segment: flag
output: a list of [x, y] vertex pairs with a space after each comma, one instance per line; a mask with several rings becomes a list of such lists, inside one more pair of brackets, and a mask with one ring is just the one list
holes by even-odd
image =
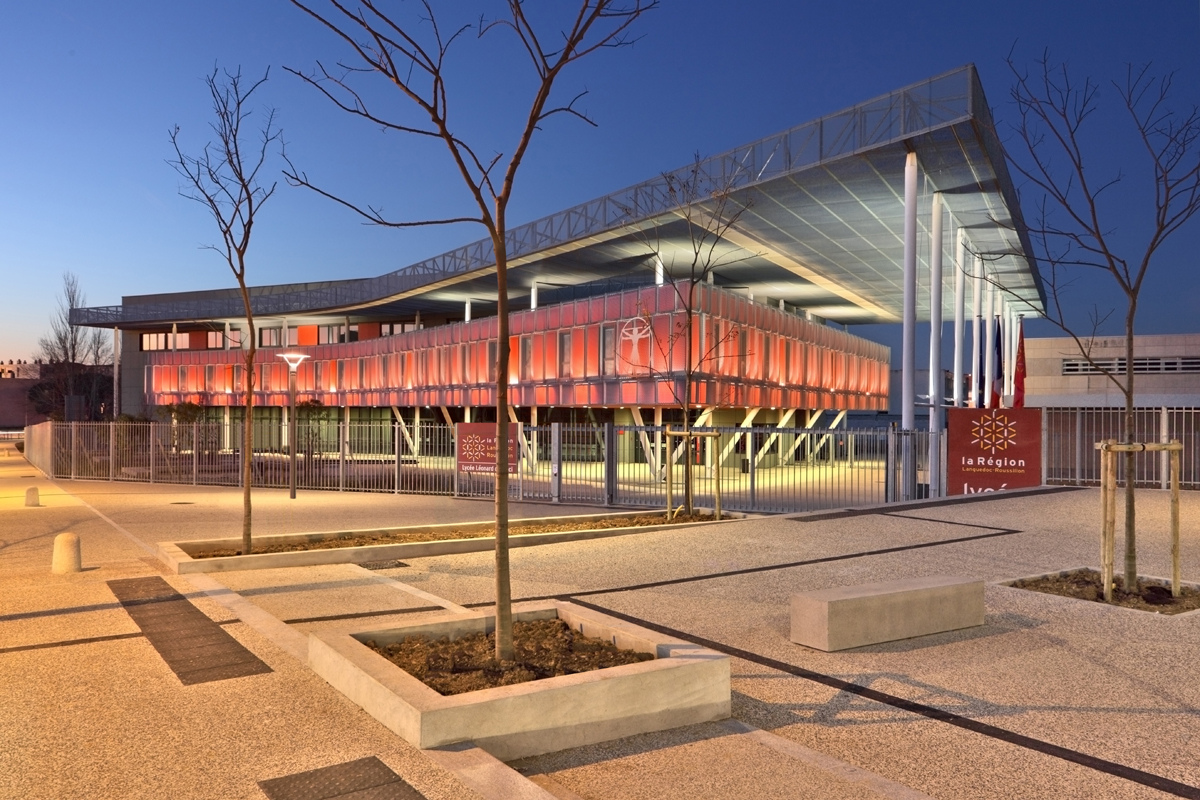
[[1026, 368], [1023, 328], [1023, 316], [1018, 318], [1018, 342], [1015, 361], [1014, 379], [1013, 408], [1024, 408]]
[[1003, 393], [1004, 375], [1002, 338], [1002, 329], [999, 316], [995, 316], [995, 350], [993, 362], [993, 375], [989, 376], [990, 380], [991, 401], [990, 408], [1000, 408]]
[[987, 390], [987, 377], [983, 374], [986, 367], [986, 337], [983, 333], [983, 327], [987, 323], [981, 319], [980, 326], [978, 366], [978, 378], [972, 377], [973, 388], [973, 403], [975, 408], [984, 408], [985, 393]]

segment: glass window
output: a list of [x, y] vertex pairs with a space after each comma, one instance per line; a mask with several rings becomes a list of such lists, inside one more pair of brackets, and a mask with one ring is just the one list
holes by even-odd
[[617, 349], [616, 345], [617, 339], [615, 326], [604, 326], [601, 330], [601, 374], [607, 376], [616, 375], [617, 371]]
[[145, 333], [141, 335], [141, 350], [146, 351], [159, 351], [167, 349], [168, 339], [169, 334], [165, 333]]
[[530, 336], [522, 336], [519, 340], [519, 377], [521, 381], [532, 381], [532, 340]]
[[771, 337], [764, 333], [762, 336], [763, 347], [762, 364], [762, 376], [763, 380], [770, 380], [772, 348], [774, 343]]
[[488, 382], [495, 383], [497, 375], [497, 368], [498, 346], [496, 340], [492, 340], [487, 343], [487, 368]]
[[282, 346], [282, 329], [277, 327], [270, 328], [259, 328], [259, 346], [265, 348], [276, 348]]
[[738, 377], [746, 377], [747, 343], [748, 338], [746, 329], [738, 329], [736, 339], [738, 366]]
[[222, 349], [224, 346], [224, 336], [223, 331], [209, 331], [207, 334], [207, 338], [206, 345], [208, 349]]
[[722, 338], [722, 331], [720, 323], [714, 322], [712, 328], [712, 342], [707, 347], [707, 355], [711, 357], [711, 372], [715, 374], [719, 374], [721, 366], [721, 350], [724, 345]]
[[559, 379], [571, 377], [571, 331], [559, 331], [558, 338], [559, 374]]

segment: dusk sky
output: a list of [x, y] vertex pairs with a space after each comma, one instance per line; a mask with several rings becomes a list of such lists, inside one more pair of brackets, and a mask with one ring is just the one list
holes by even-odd
[[[202, 78], [216, 66], [271, 77], [260, 92], [261, 105], [277, 108], [290, 157], [313, 181], [398, 219], [472, 213], [470, 201], [442, 148], [378, 130], [339, 111], [283, 67], [309, 71], [318, 60], [330, 67], [347, 52], [333, 36], [284, 0], [227, 0], [99, 3], [50, 1], [42, 3], [5, 2], [0, 12], [0, 258], [0, 359], [34, 358], [67, 270], [78, 274], [90, 305], [115, 305], [126, 295], [229, 287], [235, 283], [222, 258], [200, 247], [218, 236], [205, 209], [179, 196], [167, 130], [179, 123], [185, 149], [196, 154], [209, 138], [210, 106]], [[1076, 3], [1015, 0], [1003, 3], [921, 2], [808, 3], [761, 0], [666, 0], [638, 26], [636, 46], [595, 54], [559, 80], [560, 98], [589, 90], [581, 105], [599, 125], [594, 128], [562, 115], [540, 131], [519, 177], [509, 221], [514, 225], [581, 203], [687, 163], [695, 152], [708, 156], [971, 62], [976, 63], [1003, 140], [1011, 147], [1008, 53], [1028, 64], [1047, 47], [1079, 76], [1090, 75], [1101, 84], [1104, 111], [1095, 132], [1097, 176], [1125, 173], [1114, 195], [1112, 224], [1134, 247], [1145, 216], [1145, 162], [1115, 106], [1119, 99], [1109, 80], [1124, 77], [1125, 64], [1153, 61], [1156, 72], [1176, 71], [1173, 99], [1180, 108], [1200, 102], [1200, 3], [1194, 0]], [[363, 225], [351, 212], [279, 178], [279, 188], [257, 221], [247, 269], [254, 284], [375, 276], [484, 237], [479, 225], [393, 230]], [[531, 86], [528, 62], [502, 34], [481, 42], [468, 36], [455, 48], [449, 93], [461, 135], [486, 151], [510, 152]], [[1143, 297], [1140, 333], [1200, 331], [1200, 225], [1198, 218], [1161, 251]], [[501, 4], [437, 1], [447, 28]], [[1077, 308], [1111, 308], [1120, 298], [1080, 283]], [[385, 91], [378, 102], [409, 110]], [[1025, 216], [1033, 218], [1032, 193], [1025, 188]], [[1044, 323], [1027, 328], [1029, 335], [1052, 334]], [[403, 15], [416, 12], [412, 1], [398, 4]]]

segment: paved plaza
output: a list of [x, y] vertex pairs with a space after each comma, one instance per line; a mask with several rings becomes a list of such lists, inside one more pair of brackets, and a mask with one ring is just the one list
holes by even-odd
[[[0, 798], [257, 798], [273, 797], [518, 798], [1133, 798], [1200, 797], [1200, 683], [1195, 678], [1200, 642], [1200, 612], [1172, 618], [998, 586], [998, 581], [1099, 562], [1099, 495], [1087, 489], [821, 514], [760, 517], [695, 528], [517, 549], [511, 553], [514, 598], [565, 597], [732, 656], [733, 718], [501, 764], [471, 745], [422, 752], [399, 738], [311, 672], [303, 662], [308, 632], [366, 629], [488, 603], [493, 595], [490, 553], [412, 559], [385, 570], [342, 565], [183, 576], [168, 574], [153, 556], [155, 543], [240, 535], [241, 497], [239, 489], [44, 480], [7, 442], [0, 447]], [[811, 650], [789, 642], [789, 596], [797, 591], [946, 574], [986, 580], [986, 623], [981, 627], [834, 653]], [[257, 535], [488, 519], [490, 502], [437, 497], [348, 493], [260, 490], [254, 496]], [[235, 665], [227, 673], [180, 661], [156, 633], [163, 620], [138, 603], [155, 597]], [[1166, 494], [1140, 492], [1141, 573], [1170, 575]], [[1200, 492], [1183, 496], [1183, 577], [1200, 581]], [[50, 575], [53, 538], [66, 530], [81, 536], [84, 572]], [[514, 518], [604, 510], [514, 503]], [[312, 770], [323, 770], [325, 793], [298, 794]], [[28, 487], [40, 489], [40, 507], [24, 507]]]

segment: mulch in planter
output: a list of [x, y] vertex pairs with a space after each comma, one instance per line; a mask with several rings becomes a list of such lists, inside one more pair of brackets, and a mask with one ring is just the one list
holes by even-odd
[[607, 640], [584, 636], [558, 619], [514, 623], [514, 661], [498, 662], [494, 657], [495, 635], [478, 633], [451, 640], [447, 637], [436, 639], [418, 635], [383, 647], [369, 639], [365, 644], [442, 695], [450, 695], [652, 660], [652, 654], [620, 649]]
[[[432, 532], [377, 531], [361, 535], [287, 544], [252, 545], [253, 554], [303, 551], [362, 546], [494, 537], [494, 527], [482, 530], [468, 530], [448, 528]], [[565, 520], [532, 524], [510, 523], [509, 531], [510, 535], [679, 524], [714, 521], [716, 516], [708, 514], [679, 515], [669, 521], [663, 513], [584, 520]], [[190, 555], [197, 559], [242, 555], [241, 548], [224, 548], [202, 551]]]
[[[1140, 578], [1137, 592], [1125, 592], [1123, 577], [1115, 575], [1112, 605], [1156, 613], [1172, 615], [1200, 609], [1200, 590], [1185, 585], [1181, 587], [1181, 598], [1172, 598], [1170, 586]], [[1073, 598], [1104, 603], [1100, 572], [1090, 569], [1083, 569], [1066, 574], [1019, 580], [1007, 585], [1013, 587]]]

